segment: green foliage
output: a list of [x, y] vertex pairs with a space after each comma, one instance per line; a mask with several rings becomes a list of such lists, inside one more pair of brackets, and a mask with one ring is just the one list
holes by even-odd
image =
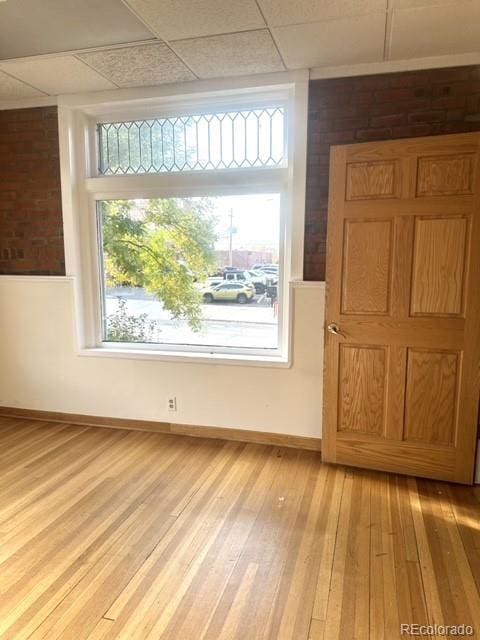
[[189, 124], [178, 118], [175, 123], [168, 119], [137, 121], [103, 125], [100, 129], [99, 143], [101, 148], [102, 170], [106, 169], [108, 173], [120, 169], [122, 173], [143, 173], [149, 170], [150, 165], [157, 167], [169, 167], [182, 166], [186, 162], [193, 164], [197, 158], [197, 151], [196, 144], [191, 141], [195, 136], [193, 119]]
[[214, 252], [215, 237], [211, 203], [206, 199], [156, 199], [148, 201], [144, 212], [132, 201], [104, 201], [103, 206], [103, 240], [107, 286], [128, 286], [141, 287], [158, 298], [175, 319], [186, 319], [192, 329], [199, 329], [201, 324], [201, 296], [195, 285], [196, 280], [202, 282], [216, 267]]
[[107, 340], [114, 342], [151, 342], [157, 324], [156, 321], [149, 320], [147, 313], [140, 314], [139, 316], [128, 314], [127, 309], [127, 304], [126, 299], [118, 298], [118, 307], [114, 314], [107, 316]]

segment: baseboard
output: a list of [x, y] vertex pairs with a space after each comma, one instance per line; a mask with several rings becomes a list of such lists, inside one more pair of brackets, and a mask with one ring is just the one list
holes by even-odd
[[321, 439], [317, 438], [248, 430], [190, 425], [185, 425], [161, 422], [87, 415], [0, 406], [0, 417], [6, 417], [89, 426], [118, 429], [136, 430], [175, 435], [183, 435], [195, 437], [210, 438], [287, 447], [317, 451], [321, 451]]

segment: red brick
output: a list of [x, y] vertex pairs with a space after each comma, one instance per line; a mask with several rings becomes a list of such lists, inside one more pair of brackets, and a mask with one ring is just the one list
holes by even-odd
[[419, 123], [415, 124], [411, 124], [403, 126], [393, 127], [392, 138], [417, 137], [426, 136], [431, 133], [431, 125], [426, 123]]
[[480, 111], [480, 93], [477, 93], [479, 94], [468, 96], [466, 99], [466, 109], [468, 113], [475, 113], [479, 111]]
[[355, 139], [354, 130], [348, 130], [346, 131], [334, 131], [327, 133], [319, 134], [323, 141], [330, 144], [337, 144], [353, 142]]
[[475, 80], [471, 79], [467, 81], [463, 82], [453, 83], [449, 86], [451, 95], [469, 95], [480, 92], [480, 78]]
[[429, 70], [428, 75], [429, 78], [432, 83], [454, 83], [468, 80], [470, 75], [470, 69], [467, 67], [460, 68], [456, 67], [451, 68], [447, 68], [433, 69]]
[[358, 141], [381, 140], [389, 139], [392, 134], [391, 128], [370, 128], [364, 129], [357, 130], [356, 134], [356, 138]]
[[333, 80], [317, 80], [310, 83], [310, 111], [322, 113], [316, 119], [324, 122], [310, 134], [308, 149], [309, 166], [307, 180], [304, 279], [309, 280], [323, 280], [325, 276], [325, 259], [328, 189], [326, 185], [329, 145], [327, 140], [336, 140], [339, 133], [350, 143], [349, 136], [353, 135], [356, 141], [436, 135], [466, 131], [480, 131], [480, 66], [429, 70]]
[[463, 109], [454, 109], [446, 111], [445, 115], [445, 119], [448, 121], [460, 121], [464, 119], [465, 114], [465, 110]]
[[432, 103], [431, 98], [415, 98], [410, 100], [386, 102], [372, 105], [371, 106], [368, 113], [372, 116], [377, 115], [387, 115], [403, 113], [407, 113], [413, 110], [425, 110], [430, 108]]
[[405, 124], [407, 119], [406, 113], [394, 113], [389, 115], [377, 116], [373, 116], [370, 120], [370, 126], [375, 128], [384, 127], [392, 127], [390, 126]]
[[372, 91], [384, 89], [389, 87], [389, 75], [377, 75], [375, 76], [369, 76], [357, 77], [352, 79], [353, 89], [355, 91]]
[[423, 72], [407, 72], [405, 73], [393, 74], [389, 76], [389, 86], [393, 88], [421, 86], [425, 81], [424, 74]]
[[431, 104], [432, 108], [436, 109], [440, 109], [442, 108], [447, 109], [451, 109], [462, 108], [466, 106], [467, 102], [467, 96], [441, 96], [432, 99]]
[[0, 111], [0, 273], [61, 275], [65, 274], [64, 263], [63, 231], [61, 202], [57, 111], [55, 107]]
[[390, 103], [398, 101], [405, 100], [414, 99], [417, 95], [417, 89], [410, 87], [402, 87], [400, 88], [389, 88], [375, 93], [375, 100], [377, 103], [386, 102]]
[[368, 125], [368, 119], [367, 115], [362, 117], [355, 117], [343, 118], [335, 120], [330, 125], [331, 129], [336, 131], [341, 130], [352, 130], [369, 126]]
[[408, 123], [427, 123], [440, 122], [445, 120], [445, 111], [439, 110], [434, 111], [423, 111], [411, 113], [408, 116]]
[[479, 123], [471, 123], [460, 121], [454, 122], [444, 122], [440, 123], [432, 124], [431, 129], [431, 135], [437, 135], [453, 133], [461, 133], [479, 129]]
[[333, 120], [335, 119], [355, 117], [361, 115], [365, 115], [365, 111], [368, 110], [368, 106], [346, 104], [333, 108], [325, 108], [325, 117]]

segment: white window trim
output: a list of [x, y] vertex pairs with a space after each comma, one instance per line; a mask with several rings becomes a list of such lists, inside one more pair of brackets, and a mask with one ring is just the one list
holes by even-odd
[[[292, 305], [291, 282], [302, 281], [305, 196], [308, 91], [308, 72], [301, 71], [216, 81], [203, 81], [146, 89], [119, 90], [59, 97], [58, 106], [63, 215], [67, 276], [73, 277], [76, 352], [83, 356], [149, 359], [286, 367], [291, 365]], [[184, 197], [207, 194], [212, 196], [245, 193], [278, 192], [280, 183], [283, 187], [281, 194], [281, 215], [285, 232], [283, 259], [282, 305], [279, 314], [279, 350], [267, 350], [214, 348], [189, 346], [186, 351], [177, 345], [126, 345], [99, 344], [99, 298], [97, 236], [94, 200], [115, 197]], [[186, 172], [105, 177], [97, 176], [95, 123], [102, 120], [169, 115], [180, 109], [184, 113], [189, 109], [252, 108], [273, 99], [283, 100], [288, 109], [288, 167]], [[223, 180], [227, 170], [230, 175], [228, 184]]]

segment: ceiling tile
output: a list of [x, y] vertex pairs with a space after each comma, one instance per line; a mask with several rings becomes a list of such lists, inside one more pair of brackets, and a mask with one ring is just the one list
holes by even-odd
[[389, 56], [392, 59], [400, 59], [462, 53], [480, 51], [480, 3], [476, 0], [472, 2], [458, 2], [454, 5], [393, 11]]
[[292, 69], [353, 64], [367, 62], [379, 61], [383, 59], [385, 25], [385, 14], [375, 14], [368, 16], [364, 16], [291, 26], [279, 27], [272, 29], [276, 41], [288, 68]]
[[150, 39], [154, 36], [137, 17], [119, 0], [10, 0], [0, 3], [0, 59], [23, 57], [40, 54], [65, 52], [78, 49]]
[[121, 87], [149, 86], [167, 83], [191, 80], [196, 78], [191, 72], [166, 44], [160, 43], [151, 45], [136, 46], [86, 53], [78, 56], [83, 60]]
[[285, 70], [283, 64], [268, 30], [258, 30], [246, 32], [172, 42], [173, 47], [200, 78], [207, 78], [244, 75]]
[[128, 4], [150, 27], [158, 35], [167, 40], [181, 39], [260, 28], [266, 26], [255, 0], [125, 0]]
[[0, 70], [0, 100], [2, 101], [44, 96], [45, 94], [8, 75]]
[[387, 0], [267, 0], [258, 0], [265, 17], [270, 26], [280, 26], [321, 21], [371, 13], [378, 13], [387, 9]]
[[0, 63], [0, 67], [12, 75], [51, 95], [102, 90], [115, 88], [115, 86], [81, 61], [72, 56], [53, 57], [23, 60], [7, 61]]

